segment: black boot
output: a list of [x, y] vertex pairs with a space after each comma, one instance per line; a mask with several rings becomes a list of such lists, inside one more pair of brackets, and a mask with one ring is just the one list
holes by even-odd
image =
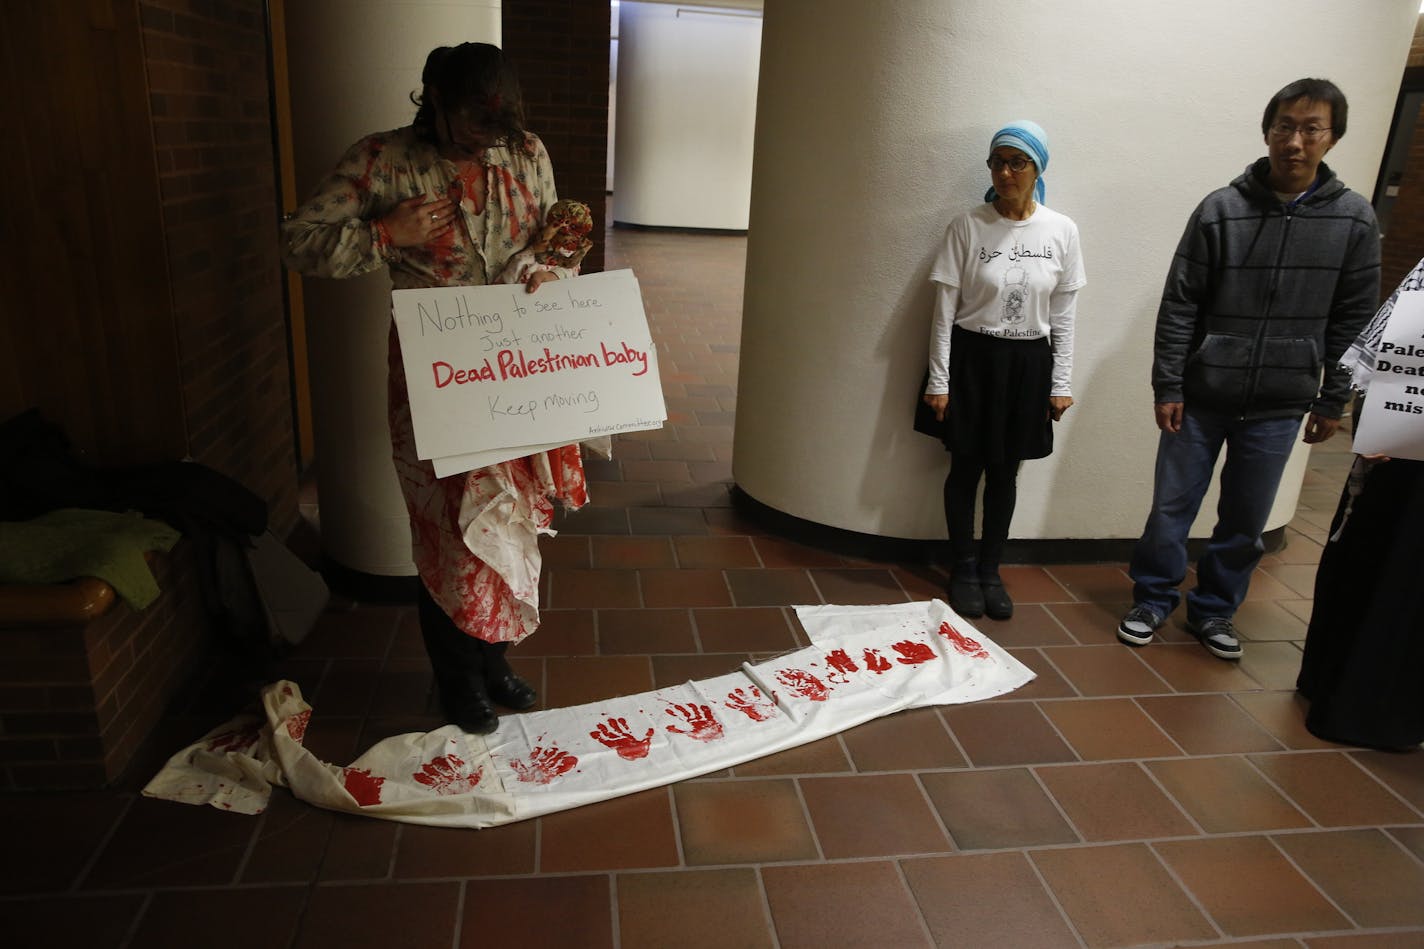
[[442, 712], [447, 721], [460, 727], [464, 731], [476, 734], [490, 734], [498, 727], [498, 717], [485, 686], [485, 661], [479, 643], [456, 626], [422, 586], [418, 603], [418, 611], [422, 636], [432, 668]]
[[1013, 603], [1002, 581], [997, 567], [986, 568], [981, 565], [979, 576], [983, 598], [985, 615], [994, 620], [1008, 620], [1013, 614]]
[[956, 613], [966, 618], [977, 618], [983, 615], [985, 610], [985, 600], [976, 565], [973, 561], [965, 561], [956, 564], [952, 569], [948, 592], [950, 605]]
[[505, 655], [509, 642], [492, 643], [480, 641], [483, 647], [485, 663], [485, 683], [488, 694], [493, 701], [510, 709], [521, 711], [533, 707], [537, 701], [537, 691], [526, 681], [514, 673]]

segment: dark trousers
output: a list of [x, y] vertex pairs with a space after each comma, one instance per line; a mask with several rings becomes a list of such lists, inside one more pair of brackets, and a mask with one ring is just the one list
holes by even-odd
[[417, 607], [422, 636], [442, 698], [447, 701], [472, 691], [484, 691], [486, 682], [509, 669], [505, 654], [508, 643], [491, 643], [469, 635], [459, 628], [436, 602], [422, 583], [419, 588]]
[[[986, 579], [997, 578], [1016, 501], [1016, 480], [1020, 462], [1016, 461], [988, 463], [978, 459], [957, 454], [952, 457], [950, 470], [944, 485], [944, 506], [954, 568], [958, 570], [968, 569], [976, 563], [979, 576]], [[976, 555], [974, 536], [976, 498], [981, 479], [984, 483], [984, 506], [981, 541]]]

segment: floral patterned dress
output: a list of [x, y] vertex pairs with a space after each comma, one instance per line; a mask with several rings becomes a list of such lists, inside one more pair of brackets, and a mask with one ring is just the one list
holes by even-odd
[[[557, 199], [551, 164], [541, 140], [530, 134], [522, 147], [489, 149], [482, 164], [457, 165], [444, 159], [409, 127], [368, 136], [353, 145], [308, 201], [282, 224], [286, 265], [308, 276], [351, 277], [387, 266], [395, 289], [484, 284], [501, 273], [509, 259], [539, 234], [545, 212]], [[393, 322], [389, 338], [388, 410], [396, 471], [411, 520], [414, 561], [423, 584], [457, 626], [468, 634], [492, 642], [518, 642], [538, 626], [539, 533], [550, 533], [554, 497], [575, 508], [588, 502], [579, 446], [570, 445], [446, 478], [436, 478], [431, 463], [417, 458], [399, 339]], [[422, 195], [449, 195], [461, 211], [456, 225], [434, 242], [418, 247], [394, 248], [376, 222], [403, 200]], [[473, 176], [485, 175], [486, 206], [476, 214]]]

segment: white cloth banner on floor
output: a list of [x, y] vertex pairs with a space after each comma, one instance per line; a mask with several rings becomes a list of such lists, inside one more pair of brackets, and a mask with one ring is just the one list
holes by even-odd
[[312, 713], [293, 682], [278, 682], [263, 689], [264, 720], [252, 715], [226, 724], [175, 755], [143, 791], [149, 796], [255, 814], [265, 809], [272, 785], [288, 786], [296, 797], [325, 808], [412, 823], [480, 828], [521, 820], [702, 775], [805, 744], [904, 709], [977, 701], [1010, 692], [1034, 678], [1034, 673], [938, 600], [886, 606], [803, 606], [795, 609], [813, 645], [728, 675], [576, 707], [507, 715], [490, 736], [469, 735], [451, 725], [426, 733], [386, 738], [345, 768], [318, 760], [301, 743]]

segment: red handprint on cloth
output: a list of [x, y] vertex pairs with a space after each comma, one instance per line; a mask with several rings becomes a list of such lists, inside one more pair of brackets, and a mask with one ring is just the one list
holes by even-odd
[[616, 751], [620, 758], [631, 761], [645, 758], [648, 754], [655, 730], [650, 726], [647, 730], [646, 735], [641, 739], [634, 737], [625, 718], [609, 717], [607, 723], [600, 723], [595, 731], [589, 733], [591, 737], [608, 747]]
[[777, 715], [774, 699], [765, 698], [757, 687], [753, 686], [748, 690], [739, 687], [728, 694], [725, 706], [732, 710], [741, 712], [754, 721], [765, 721]]
[[288, 735], [298, 743], [302, 742], [311, 718], [311, 710], [307, 709], [289, 718], [286, 723]]
[[483, 774], [483, 767], [478, 768], [471, 772], [465, 762], [454, 753], [438, 756], [423, 765], [420, 771], [412, 774], [413, 780], [430, 788], [437, 794], [445, 796], [461, 794], [475, 789], [481, 781]]
[[348, 767], [342, 770], [344, 787], [356, 801], [358, 805], [364, 807], [381, 803], [381, 789], [386, 778], [372, 775], [368, 769], [356, 769]]
[[709, 742], [724, 737], [724, 730], [711, 711], [709, 706], [692, 704], [686, 705], [676, 704], [664, 711], [675, 718], [680, 717], [689, 728], [685, 730], [677, 725], [666, 726], [668, 731], [687, 736], [704, 742]]
[[241, 752], [249, 750], [252, 746], [256, 745], [260, 737], [260, 725], [254, 722], [240, 728], [218, 734], [209, 739], [205, 750], [214, 753], [224, 753], [232, 751]]
[[978, 659], [986, 659], [990, 658], [988, 651], [978, 642], [972, 638], [962, 634], [947, 621], [942, 623], [938, 632], [951, 643], [957, 652]]
[[536, 745], [532, 750], [528, 761], [515, 760], [510, 763], [519, 781], [547, 785], [574, 768], [578, 762], [577, 758], [554, 746], [546, 749]]
[[919, 664], [933, 660], [935, 656], [934, 650], [926, 644], [906, 640], [893, 644], [892, 648], [900, 654], [899, 663], [908, 665]]
[[803, 670], [795, 669], [785, 669], [777, 672], [776, 679], [794, 693], [812, 701], [826, 701], [830, 690], [815, 676]]
[[848, 654], [845, 649], [836, 649], [826, 655], [827, 666], [830, 671], [827, 677], [830, 682], [847, 683], [849, 680], [848, 673], [858, 672], [859, 668]]
[[868, 647], [864, 649], [863, 658], [866, 665], [867, 669], [879, 675], [892, 668], [892, 663], [880, 655], [878, 649]]

